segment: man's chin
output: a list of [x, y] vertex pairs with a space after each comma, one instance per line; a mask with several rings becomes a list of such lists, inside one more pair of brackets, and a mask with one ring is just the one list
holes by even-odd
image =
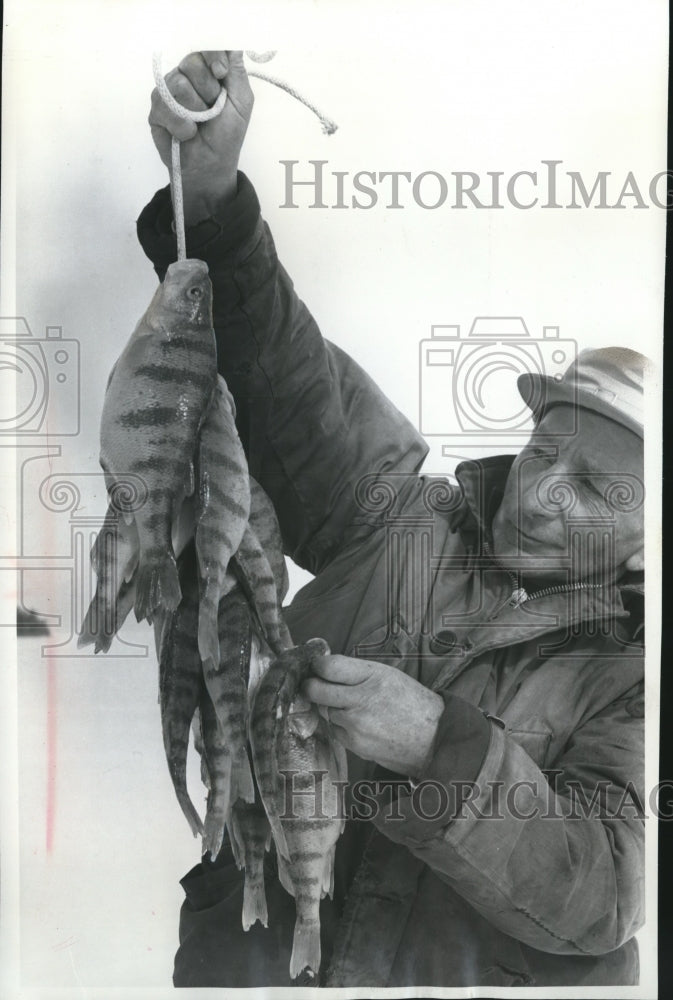
[[562, 553], [550, 554], [549, 549], [536, 538], [516, 529], [510, 524], [498, 525], [494, 524], [492, 536], [492, 551], [497, 562], [504, 568], [520, 576], [532, 574], [537, 578], [543, 578], [552, 582], [568, 582], [568, 574], [567, 560]]

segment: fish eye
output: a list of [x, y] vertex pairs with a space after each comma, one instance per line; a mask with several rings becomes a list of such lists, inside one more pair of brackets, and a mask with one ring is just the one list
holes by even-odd
[[201, 298], [203, 293], [201, 288], [198, 286], [191, 286], [187, 291], [187, 295], [189, 298], [197, 300]]

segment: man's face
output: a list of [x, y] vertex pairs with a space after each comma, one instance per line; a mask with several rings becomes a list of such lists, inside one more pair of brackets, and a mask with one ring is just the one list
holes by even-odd
[[618, 577], [626, 569], [641, 569], [643, 541], [643, 458], [642, 439], [622, 425], [589, 410], [559, 403], [548, 410], [525, 447], [515, 460], [508, 477], [502, 501], [493, 522], [493, 544], [496, 557], [503, 564], [560, 582]]

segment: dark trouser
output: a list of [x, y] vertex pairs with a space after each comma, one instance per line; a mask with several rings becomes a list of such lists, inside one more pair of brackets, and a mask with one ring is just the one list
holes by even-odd
[[[295, 901], [282, 887], [277, 879], [275, 857], [268, 854], [265, 860], [266, 893], [268, 912], [268, 929], [257, 923], [246, 932], [242, 928], [241, 917], [243, 898], [244, 873], [236, 868], [230, 846], [226, 843], [215, 862], [201, 861], [181, 881], [187, 898], [181, 907], [179, 933], [180, 945], [175, 958], [173, 981], [176, 987], [243, 987], [315, 985], [308, 975], [290, 981], [289, 968], [295, 918]], [[327, 968], [337, 920], [336, 906], [328, 897], [321, 902], [322, 969]]]

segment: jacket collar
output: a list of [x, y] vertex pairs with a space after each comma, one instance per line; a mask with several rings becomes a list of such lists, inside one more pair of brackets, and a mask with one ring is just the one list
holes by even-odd
[[[493, 519], [503, 496], [506, 483], [515, 455], [503, 455], [461, 462], [454, 471], [461, 491], [461, 502], [451, 516], [451, 530], [459, 531], [468, 550], [480, 552], [483, 548], [483, 543], [491, 541], [491, 527]], [[644, 573], [627, 573], [615, 584], [613, 597], [618, 606], [627, 608], [635, 618], [644, 619]]]

